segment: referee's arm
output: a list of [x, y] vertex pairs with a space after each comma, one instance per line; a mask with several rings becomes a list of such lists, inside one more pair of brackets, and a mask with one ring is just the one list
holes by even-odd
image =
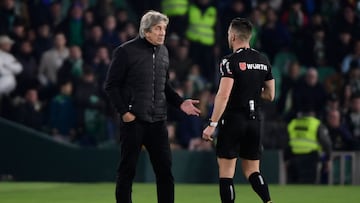
[[210, 125], [205, 128], [203, 132], [203, 139], [209, 141], [213, 141], [213, 137], [212, 136], [214, 132], [216, 126], [218, 121], [223, 113], [227, 105], [228, 100], [233, 86], [234, 80], [233, 78], [227, 77], [222, 77], [220, 81], [219, 88], [215, 98], [214, 105], [213, 114], [212, 112], [211, 121], [215, 123], [216, 123], [216, 125], [214, 126], [210, 126]]
[[211, 121], [215, 122], [219, 122], [218, 121], [222, 115], [227, 105], [228, 100], [233, 86], [234, 80], [233, 78], [227, 77], [222, 77], [220, 81], [219, 88], [217, 93], [215, 97], [214, 106], [213, 112], [211, 117]]
[[261, 98], [268, 101], [273, 101], [275, 96], [275, 80], [273, 79], [269, 80], [268, 80], [264, 82], [264, 87], [262, 92], [261, 93]]

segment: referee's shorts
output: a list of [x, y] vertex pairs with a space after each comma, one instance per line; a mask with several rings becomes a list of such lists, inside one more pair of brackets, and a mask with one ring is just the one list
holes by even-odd
[[217, 157], [231, 159], [239, 157], [244, 159], [253, 160], [259, 160], [261, 156], [262, 152], [262, 148], [260, 136], [260, 123], [259, 116], [254, 120], [250, 120], [248, 115], [244, 113], [240, 114], [226, 113], [222, 118], [219, 123], [217, 142], [216, 147], [216, 151]]

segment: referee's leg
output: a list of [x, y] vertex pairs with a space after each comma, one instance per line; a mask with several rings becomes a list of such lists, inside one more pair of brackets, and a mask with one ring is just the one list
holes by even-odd
[[172, 160], [170, 147], [169, 143], [167, 130], [165, 121], [161, 121], [151, 124], [150, 128], [148, 129], [147, 134], [144, 139], [144, 144], [148, 152], [156, 177], [157, 191], [158, 203], [174, 203], [174, 180], [171, 169], [172, 165]]
[[235, 197], [235, 191], [233, 181], [233, 176], [234, 178], [236, 164], [237, 158], [228, 159], [226, 158], [218, 158], [219, 172], [219, 183], [220, 195], [222, 203], [234, 203]]
[[141, 150], [143, 131], [142, 124], [135, 120], [129, 123], [125, 123], [121, 130], [121, 135], [120, 139], [121, 143], [121, 152], [120, 161], [117, 172], [116, 189], [116, 203], [132, 203], [131, 197], [132, 183], [134, 178], [139, 154]]
[[260, 161], [258, 160], [253, 160], [243, 159], [241, 160], [242, 168], [243, 172], [248, 181], [251, 183], [253, 190], [257, 193], [264, 203], [271, 203], [271, 200], [269, 192], [268, 185], [265, 180], [263, 176], [261, 174], [259, 169]]

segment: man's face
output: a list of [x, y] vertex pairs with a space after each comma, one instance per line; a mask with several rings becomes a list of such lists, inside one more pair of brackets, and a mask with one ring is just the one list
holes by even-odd
[[66, 39], [64, 34], [57, 34], [55, 37], [55, 46], [57, 47], [61, 47], [65, 46], [66, 42]]
[[151, 44], [156, 45], [160, 45], [164, 44], [166, 31], [167, 25], [164, 21], [162, 21], [157, 24], [151, 27], [149, 31], [147, 32], [145, 32], [145, 37]]

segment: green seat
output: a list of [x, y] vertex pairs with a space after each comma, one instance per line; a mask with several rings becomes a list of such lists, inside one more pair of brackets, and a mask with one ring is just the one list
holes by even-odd
[[330, 66], [322, 66], [324, 67], [320, 67], [317, 69], [318, 73], [318, 78], [319, 82], [323, 83], [326, 79], [327, 78], [332, 75], [336, 72], [334, 68]]
[[283, 52], [278, 52], [274, 57], [274, 59], [273, 66], [277, 66], [283, 72], [285, 72], [286, 68], [286, 65], [292, 61], [297, 60], [297, 58], [295, 54], [291, 52], [285, 51], [281, 51]]

